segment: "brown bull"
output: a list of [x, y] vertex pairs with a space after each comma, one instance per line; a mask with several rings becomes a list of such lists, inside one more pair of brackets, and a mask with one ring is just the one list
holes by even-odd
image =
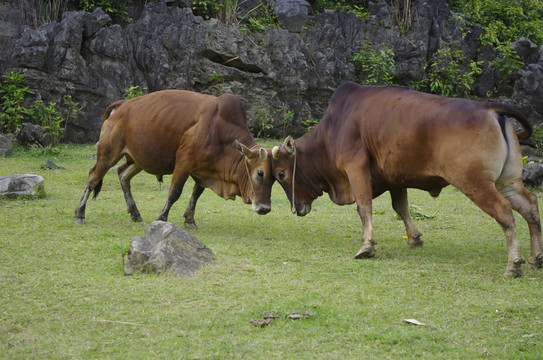
[[274, 180], [271, 171], [270, 158], [266, 150], [258, 145], [247, 128], [245, 111], [241, 102], [235, 95], [227, 94], [217, 97], [179, 90], [166, 90], [152, 93], [125, 101], [119, 101], [109, 106], [105, 113], [97, 150], [97, 163], [90, 169], [88, 181], [81, 200], [75, 211], [74, 223], [84, 224], [86, 203], [93, 190], [95, 198], [100, 191], [103, 178], [110, 168], [124, 157], [127, 161], [118, 167], [117, 171], [129, 213], [134, 221], [142, 220], [131, 193], [130, 180], [141, 171], [156, 175], [160, 181], [165, 174], [173, 174], [166, 204], [156, 219], [166, 221], [171, 207], [178, 199], [189, 176], [194, 179], [195, 185], [189, 205], [184, 215], [186, 226], [195, 228], [194, 213], [197, 200], [205, 188], [210, 188], [218, 195], [226, 199], [235, 199], [236, 195], [241, 196], [245, 203], [251, 203], [253, 210], [259, 214], [267, 214], [271, 208], [271, 189]]
[[[447, 98], [394, 87], [365, 87], [346, 82], [335, 91], [322, 121], [311, 131], [295, 141], [287, 137], [283, 146], [272, 148], [272, 172], [289, 197], [293, 212], [301, 216], [310, 212], [312, 201], [327, 191], [333, 203], [342, 204], [356, 203], [363, 229], [362, 246], [355, 258], [370, 257], [375, 255], [372, 219], [372, 199], [387, 191], [391, 194], [392, 206], [405, 223], [409, 246], [422, 245], [421, 234], [414, 225], [408, 211], [407, 188], [419, 188], [437, 197], [443, 187], [452, 184], [497, 221], [504, 231], [508, 250], [507, 276], [522, 276], [521, 264], [525, 261], [520, 251], [512, 209], [518, 211], [528, 223], [531, 240], [530, 263], [537, 267], [543, 267], [543, 250], [537, 197], [522, 185], [522, 157], [517, 137], [528, 138], [533, 128], [521, 113], [505, 105]], [[504, 115], [515, 118], [524, 130], [516, 133], [512, 124]]]

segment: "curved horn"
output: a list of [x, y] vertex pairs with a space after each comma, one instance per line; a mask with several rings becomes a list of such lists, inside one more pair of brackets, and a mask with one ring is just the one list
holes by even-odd
[[268, 155], [268, 154], [265, 148], [260, 148], [259, 154], [260, 160], [266, 160]]
[[274, 146], [271, 151], [272, 153], [273, 160], [274, 159], [278, 159], [280, 150], [280, 146]]

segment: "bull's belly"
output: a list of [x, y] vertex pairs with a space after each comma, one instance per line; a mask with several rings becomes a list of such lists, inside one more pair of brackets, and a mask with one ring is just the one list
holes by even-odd
[[392, 179], [372, 178], [372, 182], [373, 196], [374, 198], [386, 191], [399, 189], [412, 188], [429, 192], [433, 197], [438, 196], [443, 188], [449, 185], [447, 181], [441, 177], [434, 176], [417, 178], [403, 177], [400, 176]]

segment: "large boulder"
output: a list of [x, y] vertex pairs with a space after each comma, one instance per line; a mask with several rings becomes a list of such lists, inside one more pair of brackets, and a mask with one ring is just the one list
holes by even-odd
[[213, 258], [212, 251], [208, 248], [199, 240], [191, 234], [171, 223], [160, 221], [155, 221], [145, 228], [145, 234], [141, 237], [132, 237], [130, 240], [130, 247], [128, 255], [129, 261], [125, 263], [125, 274], [131, 274], [137, 270], [163, 272], [169, 270], [173, 270], [175, 274], [192, 276], [197, 272], [199, 268], [212, 262]]
[[20, 196], [39, 197], [44, 196], [44, 178], [38, 175], [26, 174], [22, 174], [20, 175], [0, 175], [0, 197], [9, 197], [11, 198]]

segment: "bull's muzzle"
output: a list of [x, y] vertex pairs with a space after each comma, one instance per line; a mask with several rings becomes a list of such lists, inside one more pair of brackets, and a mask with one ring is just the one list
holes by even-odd
[[258, 205], [253, 203], [252, 206], [253, 211], [258, 214], [260, 215], [264, 215], [270, 212], [271, 210], [271, 206], [263, 205]]

